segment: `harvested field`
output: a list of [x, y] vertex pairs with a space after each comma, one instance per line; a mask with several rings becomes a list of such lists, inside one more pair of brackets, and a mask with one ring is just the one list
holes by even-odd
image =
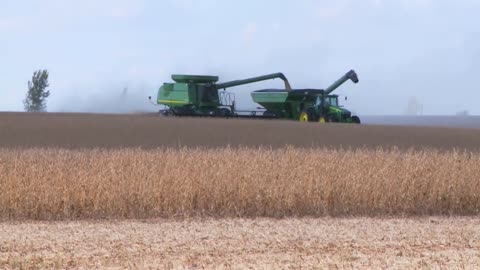
[[285, 219], [281, 220], [263, 219], [244, 220], [240, 219], [172, 220], [126, 221], [104, 221], [9, 223], [0, 223], [0, 268], [5, 269], [81, 269], [104, 268], [124, 269], [313, 269], [478, 269], [480, 265], [480, 220], [476, 218], [433, 218], [416, 219], [379, 219], [359, 218], [337, 219]]
[[281, 217], [318, 216], [451, 215], [475, 215], [480, 213], [480, 154], [430, 151], [334, 150], [286, 148], [274, 150], [264, 149], [184, 149], [147, 150], [133, 149], [99, 150], [60, 150], [56, 149], [0, 150], [0, 218], [9, 220], [24, 219], [144, 218], [190, 216], [233, 217]]
[[0, 263], [1, 269], [104, 268], [227, 269], [334, 268], [338, 269], [419, 268], [463, 268], [478, 269], [480, 265], [480, 194], [480, 130], [437, 128], [305, 124], [287, 121], [222, 119], [166, 119], [151, 115], [28, 114], [17, 113], [0, 113]]
[[156, 115], [106, 115], [84, 114], [38, 114], [16, 113], [0, 113], [0, 148], [56, 147], [63, 148], [107, 148], [140, 147], [144, 148], [196, 146], [206, 147], [245, 146], [255, 147], [264, 146], [279, 148], [289, 145], [306, 148], [316, 147], [373, 148], [380, 147], [387, 149], [396, 146], [402, 149], [414, 148], [418, 149], [429, 148], [448, 150], [455, 148], [479, 152], [480, 148], [480, 129], [459, 129], [447, 128], [352, 125], [337, 124], [323, 125], [315, 123], [299, 123], [294, 121], [272, 120], [211, 119], [199, 118], [162, 118]]

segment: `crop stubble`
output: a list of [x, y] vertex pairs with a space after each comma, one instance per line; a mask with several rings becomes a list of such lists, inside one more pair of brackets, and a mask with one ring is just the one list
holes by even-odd
[[91, 221], [0, 223], [0, 269], [90, 269], [94, 268], [133, 269], [413, 269], [478, 269], [480, 265], [480, 220], [476, 218], [457, 217], [453, 218], [428, 217], [412, 219], [329, 218], [319, 219], [302, 218], [277, 220], [261, 218], [257, 219], [205, 219], [126, 221]]

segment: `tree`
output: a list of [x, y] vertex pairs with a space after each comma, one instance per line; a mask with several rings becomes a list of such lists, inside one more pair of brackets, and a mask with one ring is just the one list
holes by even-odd
[[33, 76], [31, 81], [28, 81], [28, 91], [26, 97], [24, 101], [24, 105], [25, 111], [32, 112], [41, 112], [46, 111], [47, 106], [46, 105], [46, 99], [50, 96], [50, 91], [46, 89], [50, 86], [49, 85], [48, 80], [49, 74], [47, 70], [39, 70], [34, 72]]

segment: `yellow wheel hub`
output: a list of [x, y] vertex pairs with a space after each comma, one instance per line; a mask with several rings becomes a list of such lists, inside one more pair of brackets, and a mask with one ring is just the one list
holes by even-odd
[[299, 121], [302, 122], [307, 122], [309, 121], [308, 116], [309, 115], [305, 112], [302, 112], [300, 115]]

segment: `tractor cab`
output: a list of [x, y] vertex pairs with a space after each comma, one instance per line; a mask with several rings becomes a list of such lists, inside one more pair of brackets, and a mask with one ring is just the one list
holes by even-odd
[[338, 100], [338, 95], [330, 95], [325, 98], [326, 103], [330, 105], [331, 106], [339, 107]]
[[315, 106], [321, 107], [324, 102], [326, 107], [331, 106], [340, 107], [338, 101], [338, 95], [330, 95], [323, 98], [323, 95], [318, 95], [315, 100]]

